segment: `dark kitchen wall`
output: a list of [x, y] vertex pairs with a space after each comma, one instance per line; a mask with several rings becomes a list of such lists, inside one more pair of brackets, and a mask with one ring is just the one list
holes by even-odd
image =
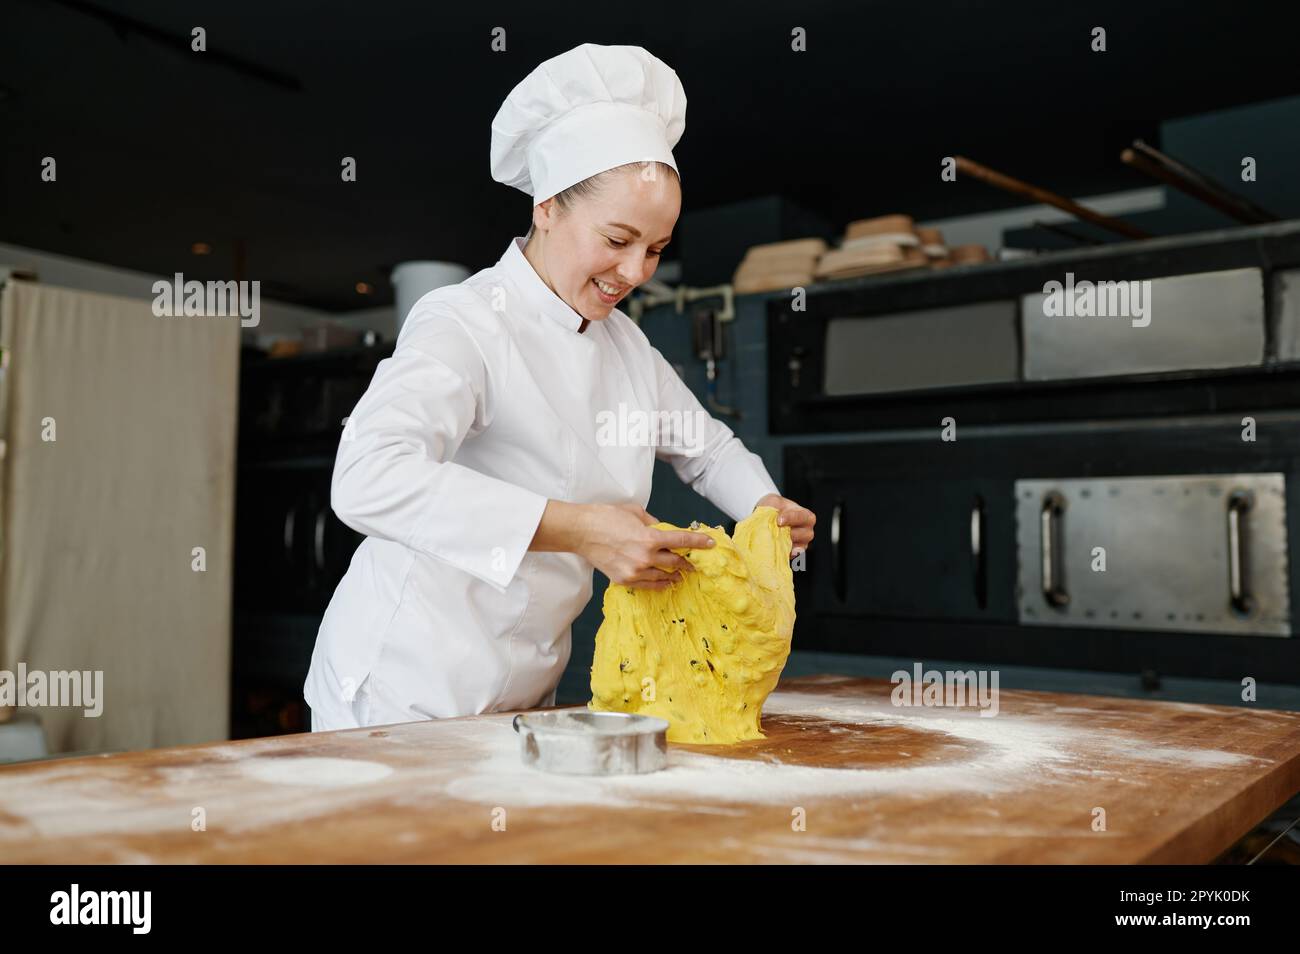
[[[1155, 147], [1282, 219], [1300, 219], [1300, 95], [1162, 121]], [[1126, 220], [1158, 236], [1229, 227], [1239, 224], [1234, 218], [1175, 188], [1165, 187], [1165, 208], [1123, 216]], [[1017, 229], [1006, 233], [1006, 245], [1018, 248], [1058, 248], [1070, 245], [1068, 241], [1036, 229]], [[1115, 242], [1122, 238], [1085, 223], [1071, 224], [1071, 228], [1099, 242]], [[1243, 159], [1255, 159], [1254, 180], [1243, 181]]]
[[[1300, 218], [1300, 97], [1293, 96], [1164, 122], [1161, 126], [1161, 145], [1164, 150], [1281, 217], [1289, 219]], [[1178, 190], [1169, 190], [1168, 206], [1170, 212], [1205, 225], [1209, 229], [1232, 221]], [[1244, 158], [1255, 159], [1254, 180], [1242, 181]]]
[[[959, 153], [1075, 197], [1140, 188], [1146, 180], [1117, 162], [1118, 150], [1135, 136], [1154, 137], [1161, 120], [1300, 92], [1294, 60], [1296, 4], [1250, 7], [1181, 0], [1091, 0], [1085, 5], [1019, 0], [983, 3], [656, 4], [654, 8], [570, 0], [558, 18], [550, 5], [499, 0], [491, 4], [190, 2], [163, 0], [22, 2], [4, 6], [7, 46], [0, 62], [0, 242], [162, 275], [183, 271], [204, 279], [227, 279], [241, 240], [249, 276], [262, 282], [265, 297], [338, 313], [391, 302], [390, 267], [407, 260], [456, 260], [474, 269], [491, 263], [528, 213], [528, 197], [490, 180], [489, 124], [506, 93], [540, 62], [582, 42], [643, 45], [679, 72], [689, 101], [686, 133], [676, 149], [689, 210], [705, 210], [780, 195], [839, 228], [852, 219], [897, 209], [927, 219], [1014, 206], [1014, 198], [982, 186], [936, 191], [940, 157]], [[58, 184], [38, 179], [45, 156], [58, 159]], [[357, 158], [358, 179], [340, 181], [343, 156]], [[207, 52], [191, 51], [190, 30], [207, 29]], [[794, 27], [807, 30], [806, 52], [791, 49]], [[1094, 51], [1092, 30], [1107, 29], [1106, 51]], [[493, 28], [506, 30], [507, 50], [493, 51]], [[198, 240], [212, 245], [209, 257], [190, 254]]]

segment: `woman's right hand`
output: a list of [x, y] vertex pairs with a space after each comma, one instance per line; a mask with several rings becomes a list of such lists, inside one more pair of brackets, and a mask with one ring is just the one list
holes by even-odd
[[657, 520], [636, 504], [610, 505], [584, 505], [579, 521], [577, 552], [589, 561], [615, 584], [646, 589], [659, 590], [669, 587], [683, 573], [692, 569], [690, 562], [671, 550], [683, 548], [707, 549], [714, 545], [713, 539], [705, 534], [688, 531], [665, 531], [651, 527]]

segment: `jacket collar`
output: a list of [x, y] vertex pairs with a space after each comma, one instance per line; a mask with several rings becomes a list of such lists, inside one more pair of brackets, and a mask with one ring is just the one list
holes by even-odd
[[517, 237], [512, 239], [499, 263], [510, 277], [524, 298], [527, 306], [535, 309], [567, 330], [576, 333], [583, 332], [590, 323], [574, 310], [551, 290], [537, 273], [523, 252], [524, 238]]

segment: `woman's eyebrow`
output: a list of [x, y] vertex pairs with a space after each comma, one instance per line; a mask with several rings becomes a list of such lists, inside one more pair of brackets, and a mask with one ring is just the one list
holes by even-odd
[[[623, 229], [630, 233], [634, 238], [640, 238], [642, 234], [639, 230], [627, 224], [616, 222], [611, 222], [608, 226]], [[671, 241], [671, 235], [659, 241], [664, 245]]]

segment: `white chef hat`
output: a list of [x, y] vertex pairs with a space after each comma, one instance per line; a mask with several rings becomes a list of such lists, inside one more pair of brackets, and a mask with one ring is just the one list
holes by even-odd
[[655, 160], [678, 170], [671, 151], [684, 132], [686, 101], [684, 90], [674, 70], [641, 47], [584, 44], [542, 63], [510, 92], [492, 122], [491, 169], [494, 179], [530, 194], [536, 204], [593, 175], [631, 162]]

